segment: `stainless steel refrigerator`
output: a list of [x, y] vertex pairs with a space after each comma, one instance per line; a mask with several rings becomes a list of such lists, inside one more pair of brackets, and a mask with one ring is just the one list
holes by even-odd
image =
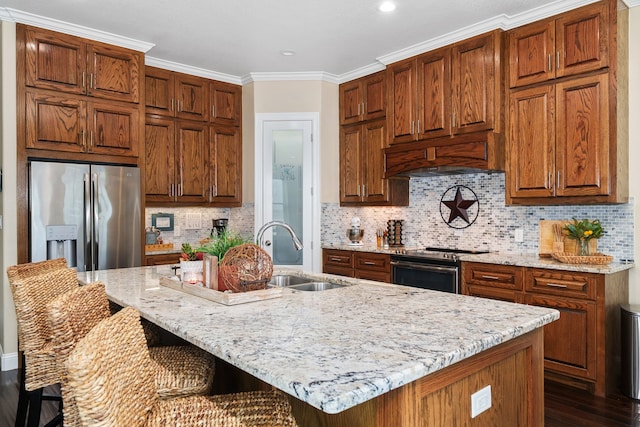
[[70, 267], [77, 267], [77, 271], [86, 271], [141, 266], [141, 245], [142, 227], [140, 183], [140, 172], [138, 167], [31, 161], [29, 173], [30, 259], [36, 261], [64, 257]]

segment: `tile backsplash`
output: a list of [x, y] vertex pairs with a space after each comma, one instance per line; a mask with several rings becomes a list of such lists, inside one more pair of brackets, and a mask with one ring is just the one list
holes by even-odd
[[[505, 184], [504, 173], [479, 173], [473, 174], [410, 178], [410, 207], [340, 207], [338, 203], [323, 203], [321, 215], [321, 244], [343, 244], [348, 242], [345, 234], [353, 216], [358, 216], [365, 231], [363, 242], [375, 244], [375, 229], [385, 228], [388, 220], [404, 220], [405, 247], [433, 246], [537, 254], [539, 242], [539, 221], [578, 218], [600, 219], [607, 233], [598, 242], [598, 251], [614, 256], [616, 261], [633, 260], [634, 231], [633, 200], [626, 204], [606, 205], [536, 206], [509, 206], [505, 204]], [[173, 232], [162, 232], [163, 241], [174, 243], [177, 250], [184, 241], [198, 246], [200, 239], [207, 237], [211, 230], [212, 219], [229, 218], [229, 228], [248, 238], [254, 235], [254, 204], [243, 204], [242, 208], [147, 208], [145, 226], [151, 226], [151, 213], [174, 213], [174, 222], [180, 229], [180, 236]], [[454, 229], [447, 224], [449, 209], [445, 209], [444, 220], [440, 207], [440, 202], [446, 190], [458, 185], [467, 186], [478, 197], [478, 203], [468, 210], [471, 219], [477, 214], [476, 221], [466, 228]], [[185, 229], [187, 213], [201, 213], [201, 229]], [[516, 242], [514, 236], [516, 229], [522, 229], [524, 242]], [[451, 199], [451, 193], [447, 193], [446, 201]], [[461, 219], [456, 219], [456, 225], [460, 224]], [[471, 198], [463, 193], [465, 200]]]
[[[539, 243], [539, 220], [561, 220], [575, 218], [600, 219], [607, 233], [598, 242], [598, 251], [614, 256], [616, 261], [633, 260], [633, 246], [634, 232], [632, 203], [612, 205], [530, 206], [509, 206], [505, 204], [505, 173], [479, 173], [473, 174], [410, 178], [410, 207], [361, 207], [353, 208], [341, 207], [337, 204], [322, 204], [322, 243], [348, 243], [345, 234], [353, 216], [358, 216], [365, 231], [364, 242], [375, 244], [375, 229], [386, 227], [387, 220], [404, 219], [405, 247], [448, 247], [537, 254]], [[449, 209], [445, 208], [444, 219], [440, 207], [440, 202], [446, 190], [457, 185], [467, 186], [478, 198], [478, 204], [469, 208], [468, 213], [478, 214], [476, 219], [468, 228], [453, 229], [444, 221], [449, 219]], [[523, 229], [523, 242], [515, 242], [514, 235], [516, 229]], [[457, 219], [452, 225], [460, 226], [462, 219]], [[453, 193], [447, 193], [447, 200], [451, 200]], [[471, 199], [463, 192], [463, 199]]]

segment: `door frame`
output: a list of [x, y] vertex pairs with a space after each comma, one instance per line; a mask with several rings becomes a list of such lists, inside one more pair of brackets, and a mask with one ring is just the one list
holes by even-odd
[[320, 143], [321, 139], [319, 126], [320, 120], [319, 112], [286, 112], [284, 113], [255, 113], [255, 124], [254, 147], [255, 151], [254, 166], [254, 235], [264, 223], [263, 197], [262, 190], [264, 170], [263, 171], [264, 144], [263, 139], [264, 123], [271, 121], [311, 121], [312, 133], [311, 216], [311, 227], [312, 233], [308, 241], [305, 237], [304, 248], [311, 251], [311, 272], [321, 272], [322, 255], [320, 246], [321, 208], [319, 197], [321, 193], [320, 188]]

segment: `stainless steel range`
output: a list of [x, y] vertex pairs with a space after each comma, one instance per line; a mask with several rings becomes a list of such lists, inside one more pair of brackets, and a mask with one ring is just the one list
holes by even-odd
[[480, 250], [465, 250], [446, 248], [438, 248], [428, 247], [423, 249], [409, 250], [400, 250], [395, 254], [391, 254], [392, 282], [398, 284], [426, 289], [455, 293], [460, 293], [461, 276], [460, 271], [460, 255], [467, 254], [480, 254], [489, 252]]

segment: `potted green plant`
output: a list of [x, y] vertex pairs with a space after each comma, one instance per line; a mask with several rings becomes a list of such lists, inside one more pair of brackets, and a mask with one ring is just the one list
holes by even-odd
[[584, 219], [580, 221], [573, 217], [573, 222], [566, 225], [564, 229], [569, 238], [576, 240], [577, 254], [581, 256], [590, 256], [590, 249], [589, 244], [592, 239], [599, 239], [605, 232], [599, 220], [594, 220]]

